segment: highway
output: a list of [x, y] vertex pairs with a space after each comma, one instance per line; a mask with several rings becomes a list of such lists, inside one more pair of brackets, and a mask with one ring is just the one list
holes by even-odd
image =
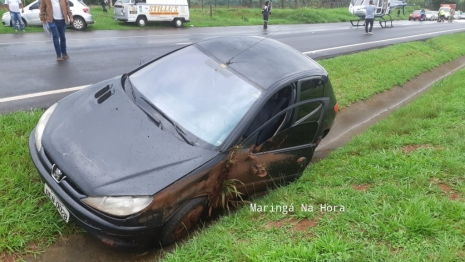
[[[129, 72], [141, 64], [161, 55], [191, 43], [214, 37], [232, 35], [243, 35], [269, 37], [289, 45], [316, 60], [368, 49], [377, 48], [402, 42], [428, 39], [439, 35], [465, 32], [465, 20], [459, 20], [452, 23], [439, 23], [432, 21], [393, 21], [393, 28], [381, 28], [376, 22], [372, 35], [365, 35], [363, 27], [352, 27], [350, 23], [279, 25], [270, 24], [268, 30], [264, 30], [259, 26], [250, 26], [199, 28], [194, 27], [117, 31], [88, 31], [80, 32], [67, 30], [67, 43], [70, 59], [57, 63], [52, 41], [46, 37], [45, 33], [5, 34], [0, 37], [1, 66], [0, 71], [0, 113], [37, 108], [46, 108], [65, 96], [88, 85]], [[363, 69], [362, 65], [355, 70]]]

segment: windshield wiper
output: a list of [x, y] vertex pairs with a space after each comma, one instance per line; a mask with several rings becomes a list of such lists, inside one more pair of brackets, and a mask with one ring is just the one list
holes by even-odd
[[121, 84], [124, 91], [126, 91], [125, 87], [125, 83], [124, 85], [126, 78], [128, 78], [128, 74], [126, 73], [124, 73], [121, 78]]
[[127, 80], [131, 89], [131, 93], [134, 103], [145, 113], [150, 117], [151, 117], [158, 127], [163, 128], [162, 125], [161, 121], [157, 119], [151, 114], [136, 102], [136, 98], [134, 89], [131, 81], [130, 80], [128, 75], [124, 73], [123, 78], [125, 79], [122, 79], [123, 83], [123, 89], [126, 90], [124, 84], [126, 81], [124, 80]]
[[143, 96], [141, 96], [141, 99], [145, 101], [147, 103], [158, 112], [170, 123], [175, 127], [175, 129], [179, 135], [183, 138], [185, 142], [193, 146], [196, 144], [192, 141], [188, 140], [185, 133], [181, 128], [177, 126], [175, 122], [171, 120], [168, 116], [155, 105]]

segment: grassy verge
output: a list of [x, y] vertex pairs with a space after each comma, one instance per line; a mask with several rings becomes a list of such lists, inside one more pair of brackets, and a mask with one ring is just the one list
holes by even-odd
[[328, 158], [307, 169], [303, 177], [296, 182], [273, 192], [263, 198], [256, 200], [253, 204], [279, 207], [294, 206], [294, 212], [272, 212], [270, 208], [265, 212], [253, 212], [248, 205], [232, 215], [223, 218], [209, 228], [196, 234], [194, 238], [164, 257], [168, 261], [463, 261], [465, 257], [465, 208], [463, 203], [465, 191], [465, 141], [461, 138], [465, 135], [464, 112], [465, 89], [463, 85], [465, 68], [438, 83], [426, 94], [413, 103], [401, 109], [382, 122], [374, 126], [342, 148], [330, 154]]
[[0, 168], [1, 172], [0, 183], [0, 225], [0, 251], [9, 253], [13, 252], [28, 253], [38, 252], [55, 240], [57, 236], [78, 230], [73, 225], [66, 227], [64, 221], [56, 216], [56, 208], [50, 204], [50, 200], [43, 194], [43, 185], [29, 156], [28, 143], [29, 134], [42, 114], [44, 110], [35, 110], [27, 112], [21, 112], [0, 116], [0, 153], [1, 157]]
[[[259, 25], [263, 24], [260, 9], [240, 8], [213, 8], [210, 15], [210, 8], [190, 8], [191, 22], [184, 25], [184, 27], [194, 26], [199, 27], [228, 26], [236, 26]], [[349, 13], [348, 8], [324, 9], [317, 9], [303, 8], [301, 9], [274, 9], [270, 18], [270, 24], [294, 24], [317, 23], [342, 22], [347, 22], [357, 17]], [[144, 27], [139, 27], [132, 23], [126, 23], [113, 20], [113, 8], [107, 13], [103, 13], [101, 6], [90, 6], [95, 23], [88, 26], [86, 30], [106, 30], [149, 29], [172, 27], [171, 23], [150, 23]], [[28, 32], [42, 32], [43, 28], [36, 26], [30, 26], [26, 28]], [[0, 26], [0, 33], [13, 33], [13, 28]], [[405, 11], [407, 12], [398, 19], [404, 20], [408, 19], [410, 11]], [[0, 17], [5, 11], [0, 9]]]
[[[2, 174], [0, 178], [0, 187], [2, 194], [0, 198], [0, 252], [7, 253], [27, 253], [41, 251], [61, 234], [66, 234], [77, 231], [73, 224], [66, 225], [43, 193], [43, 186], [30, 159], [27, 144], [29, 134], [43, 111], [36, 110], [27, 112], [21, 112], [0, 116], [0, 169]], [[465, 54], [465, 46], [456, 44], [465, 42], [465, 33], [441, 36], [425, 41], [401, 44], [371, 51], [319, 61], [329, 72], [342, 108], [353, 102], [365, 99], [376, 93], [389, 89], [394, 85], [400, 85], [419, 74], [445, 62], [461, 56]], [[298, 196], [306, 197], [306, 201], [313, 201], [313, 197], [304, 192], [309, 189], [304, 187], [299, 189], [300, 182], [287, 189], [285, 188], [274, 193], [266, 201], [281, 198], [286, 201]], [[348, 173], [342, 173], [342, 177], [336, 177], [339, 182], [346, 176], [353, 180], [352, 174], [358, 174], [357, 179], [377, 176], [376, 166], [365, 170], [360, 170]], [[238, 228], [247, 231], [246, 226], [254, 221], [247, 212], [243, 212], [225, 219], [242, 225]], [[313, 195], [319, 199], [347, 205], [352, 204], [346, 199], [332, 199], [334, 193], [324, 194], [320, 192]], [[388, 62], [370, 64], [375, 58], [402, 57], [402, 63], [397, 63], [393, 59]], [[267, 215], [254, 217], [259, 221], [283, 219], [281, 217]], [[371, 70], [360, 70], [354, 75], [354, 68], [359, 68], [360, 63]], [[221, 222], [215, 227], [234, 228], [233, 225]], [[318, 174], [313, 169], [311, 173], [307, 174], [302, 181]], [[319, 185], [314, 186], [320, 190], [337, 190]], [[391, 205], [396, 205], [390, 197], [385, 199]], [[329, 165], [323, 170], [338, 170]], [[298, 213], [291, 217], [297, 219], [304, 214]], [[390, 165], [390, 163], [379, 162], [378, 166]], [[217, 238], [221, 239], [228, 238], [229, 233]], [[391, 164], [395, 168], [402, 168], [396, 164]], [[447, 163], [455, 158], [443, 160]], [[194, 240], [189, 246], [197, 245]], [[438, 132], [439, 139], [444, 136]], [[439, 125], [443, 120], [434, 122]], [[325, 183], [324, 177], [319, 183]], [[248, 241], [244, 240], [242, 244], [246, 245]], [[393, 186], [386, 182], [385, 186]], [[323, 220], [331, 217], [326, 215]], [[328, 237], [327, 241], [335, 240]], [[399, 126], [393, 125], [397, 128], [403, 130]], [[340, 165], [346, 168], [346, 163]], [[284, 229], [270, 229], [279, 231]], [[277, 200], [273, 203], [282, 203]], [[314, 185], [312, 180], [309, 185]], [[331, 175], [337, 172], [331, 171]], [[354, 206], [349, 207], [354, 210]]]

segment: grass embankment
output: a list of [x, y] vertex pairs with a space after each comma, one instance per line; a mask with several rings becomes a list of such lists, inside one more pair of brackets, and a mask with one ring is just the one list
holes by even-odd
[[[454, 102], [443, 104], [436, 102], [417, 110], [418, 116], [405, 115], [403, 124], [392, 124], [390, 135], [370, 135], [355, 151], [353, 143], [346, 151], [339, 152], [317, 165], [299, 181], [288, 187], [279, 189], [260, 201], [261, 203], [288, 204], [316, 204], [323, 203], [346, 205], [346, 212], [339, 215], [296, 212], [288, 215], [270, 214], [252, 214], [246, 209], [223, 219], [170, 257], [185, 261], [183, 257], [194, 251], [203, 257], [218, 258], [251, 258], [263, 254], [264, 258], [279, 255], [299, 256], [305, 254], [304, 250], [317, 250], [323, 254], [334, 254], [343, 249], [343, 255], [351, 250], [358, 250], [362, 241], [359, 234], [365, 234], [371, 239], [381, 238], [369, 246], [374, 251], [377, 244], [382, 249], [388, 248], [393, 234], [408, 243], [419, 244], [417, 238], [412, 238], [411, 228], [405, 226], [404, 220], [418, 221], [417, 214], [428, 222], [429, 209], [437, 211], [435, 219], [440, 218], [450, 227], [459, 226], [446, 218], [460, 211], [454, 202], [449, 203], [451, 211], [445, 215], [442, 210], [430, 205], [434, 199], [440, 207], [446, 202], [440, 199], [439, 190], [432, 184], [430, 188], [431, 197], [421, 196], [424, 177], [436, 175], [438, 185], [443, 182], [459, 192], [460, 179], [453, 183], [452, 178], [458, 176], [461, 167], [457, 162], [463, 151], [453, 151], [460, 147], [461, 140], [440, 129], [451, 119], [455, 119], [457, 128], [461, 126], [458, 118], [439, 119], [437, 115], [443, 111], [442, 107], [456, 106], [456, 110], [463, 113], [463, 106]], [[2, 193], [0, 200], [0, 252], [21, 254], [41, 251], [61, 234], [77, 231], [73, 223], [66, 225], [43, 192], [43, 186], [29, 156], [28, 149], [28, 137], [43, 111], [36, 110], [0, 116], [0, 189]], [[362, 100], [397, 85], [401, 85], [421, 73], [465, 54], [465, 46], [457, 44], [465, 41], [465, 33], [437, 37], [426, 41], [407, 43], [320, 61], [329, 72], [341, 107], [346, 107], [356, 101]], [[320, 225], [302, 233], [292, 231], [293, 219], [282, 228], [268, 225], [272, 221], [303, 218], [317, 221]], [[426, 143], [415, 139], [429, 138], [427, 123], [436, 125], [435, 139]], [[410, 154], [402, 153], [399, 148], [409, 143], [420, 145], [420, 149]], [[421, 240], [430, 245], [434, 241], [441, 242], [434, 227], [429, 237]], [[455, 242], [449, 239], [449, 231], [445, 230], [442, 244], [455, 248]], [[366, 192], [357, 192], [350, 188], [352, 184], [370, 186]], [[398, 223], [372, 227], [374, 221], [386, 221]], [[449, 90], [448, 97], [455, 100], [464, 96]], [[420, 114], [430, 115], [430, 122], [424, 123]], [[451, 147], [445, 142], [456, 139], [456, 147]], [[310, 232], [315, 237], [301, 240], [295, 237], [309, 236]], [[438, 156], [438, 151], [445, 156], [455, 153], [449, 159]], [[274, 243], [276, 238], [283, 242], [277, 248]], [[403, 193], [397, 189], [406, 187], [412, 188]], [[415, 236], [422, 236], [424, 229], [420, 229]], [[357, 232], [348, 233], [353, 228], [358, 228]], [[417, 154], [427, 157], [423, 161]], [[244, 248], [243, 253], [234, 248]], [[442, 111], [435, 114], [433, 108]], [[296, 240], [295, 249], [290, 248]], [[349, 220], [354, 224], [347, 227]], [[320, 229], [328, 230], [325, 235]], [[449, 87], [449, 81], [442, 85]], [[359, 154], [365, 157], [354, 158]], [[232, 232], [224, 233], [225, 228]], [[377, 143], [367, 144], [370, 140]], [[439, 169], [442, 173], [433, 173]], [[461, 134], [459, 129], [452, 129]], [[392, 137], [395, 141], [390, 145]]]
[[[210, 16], [210, 8], [192, 8], [190, 11], [190, 23], [186, 23], [184, 27], [194, 26], [199, 27], [226, 26], [238, 26], [259, 25], [263, 24], [263, 21], [260, 9], [240, 8], [213, 8]], [[281, 9], [275, 8], [272, 12], [270, 19], [270, 25], [283, 24], [327, 23], [332, 22], [346, 22], [356, 19], [357, 17], [348, 12], [348, 8], [324, 9], [313, 9], [309, 8], [293, 9]], [[88, 25], [87, 30], [107, 30], [148, 29], [172, 27], [171, 23], [150, 23], [144, 27], [137, 26], [133, 23], [127, 23], [113, 20], [113, 9], [109, 9], [107, 13], [103, 13], [101, 6], [91, 6], [91, 13], [95, 22], [96, 23]], [[27, 32], [43, 32], [42, 27], [36, 26], [31, 26], [26, 29]], [[0, 33], [13, 33], [14, 28], [0, 26]], [[409, 10], [398, 19], [405, 20], [409, 18]], [[0, 18], [4, 11], [0, 9]]]
[[[465, 68], [438, 83], [426, 94], [413, 103], [401, 109], [343, 147], [330, 154], [328, 158], [310, 167], [297, 182], [275, 191], [253, 203], [260, 206], [268, 205], [267, 212], [252, 212], [250, 207], [244, 207], [234, 214], [223, 218], [165, 257], [166, 261], [465, 261], [465, 208], [463, 203], [465, 194], [465, 141], [463, 137], [465, 133], [465, 88], [463, 84], [465, 77]], [[294, 212], [272, 212], [270, 206], [289, 210], [292, 204]], [[328, 206], [334, 207], [329, 212]]]

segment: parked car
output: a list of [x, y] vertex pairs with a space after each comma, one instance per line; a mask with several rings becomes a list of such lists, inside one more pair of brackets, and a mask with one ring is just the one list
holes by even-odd
[[101, 240], [114, 246], [146, 247], [155, 243], [167, 245], [185, 236], [209, 208], [219, 208], [232, 197], [225, 188], [233, 186], [245, 196], [265, 191], [276, 185], [282, 185], [299, 177], [310, 162], [314, 151], [320, 141], [330, 130], [338, 110], [338, 106], [328, 74], [318, 63], [291, 47], [270, 38], [231, 36], [211, 39], [189, 45], [155, 59], [126, 74], [90, 86], [63, 99], [46, 110], [29, 137], [29, 151], [41, 178], [45, 182], [44, 189], [66, 223], [72, 218], [76, 223]]
[[459, 11], [459, 19], [465, 19], [465, 13], [461, 11]]
[[425, 12], [426, 20], [432, 21], [436, 19], [434, 19], [435, 16], [433, 12], [429, 10], [426, 10]]
[[[83, 30], [90, 24], [94, 23], [93, 17], [90, 12], [90, 8], [81, 0], [69, 0], [69, 5], [72, 12], [74, 21], [71, 25], [74, 29], [79, 30]], [[36, 0], [24, 8], [24, 13], [21, 14], [23, 22], [26, 26], [41, 26], [42, 24], [39, 17], [40, 10], [39, 9], [39, 2], [40, 1]], [[2, 24], [5, 26], [12, 26], [11, 17], [9, 12], [5, 12], [2, 17]]]
[[433, 21], [438, 19], [438, 13], [440, 12], [436, 11], [431, 11], [432, 13], [431, 20], [433, 20]]
[[412, 20], [417, 21], [415, 20], [420, 20], [421, 16], [421, 10], [416, 10], [412, 12], [409, 16], [409, 21]]

